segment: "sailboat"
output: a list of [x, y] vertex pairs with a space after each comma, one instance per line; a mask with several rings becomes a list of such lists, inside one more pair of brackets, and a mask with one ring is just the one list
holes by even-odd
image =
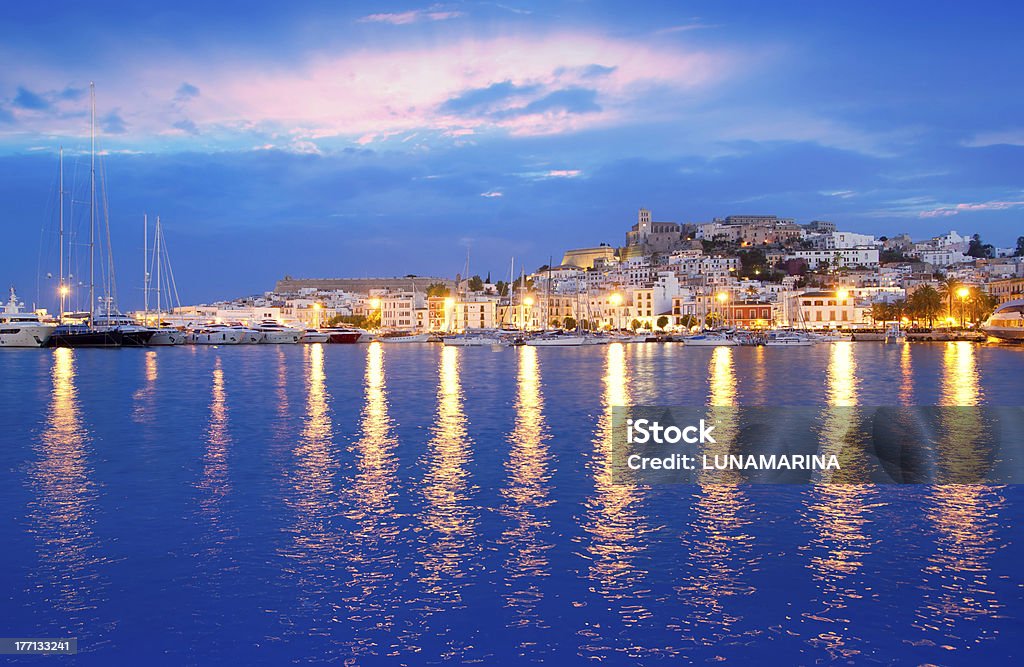
[[147, 258], [148, 217], [144, 215], [144, 288], [144, 321], [148, 323], [150, 318], [149, 305], [149, 292], [154, 289], [156, 298], [155, 327], [151, 327], [152, 335], [148, 344], [152, 346], [170, 346], [184, 344], [189, 336], [177, 328], [165, 325], [162, 320], [164, 291], [167, 290], [167, 301], [180, 305], [173, 273], [170, 263], [160, 217], [157, 216], [154, 231], [154, 239], [151, 257]]
[[[145, 331], [123, 331], [122, 326], [117, 320], [109, 293], [104, 300], [106, 311], [98, 316], [95, 310], [96, 301], [95, 286], [96, 192], [96, 178], [95, 85], [90, 81], [90, 148], [89, 203], [89, 311], [78, 315], [79, 324], [62, 324], [54, 331], [49, 344], [58, 347], [120, 347], [125, 344], [126, 333], [130, 334], [129, 343], [145, 345], [151, 335]], [[60, 284], [62, 304], [65, 288], [63, 269], [63, 207], [61, 207], [61, 232], [62, 254]], [[66, 318], [62, 308], [61, 319]], [[109, 280], [103, 284], [109, 288]], [[63, 191], [60, 196], [63, 202]]]

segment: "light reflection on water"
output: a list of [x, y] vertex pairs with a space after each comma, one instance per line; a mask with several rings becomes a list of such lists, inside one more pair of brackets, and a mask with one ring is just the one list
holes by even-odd
[[[551, 575], [547, 552], [553, 545], [542, 536], [551, 524], [544, 510], [551, 505], [549, 435], [544, 416], [544, 400], [541, 388], [541, 375], [537, 349], [531, 346], [522, 346], [517, 350], [518, 364], [514, 427], [508, 438], [510, 449], [506, 464], [507, 482], [501, 493], [504, 500], [500, 511], [512, 522], [502, 535], [500, 542], [506, 545], [510, 552], [504, 564], [506, 590], [503, 594], [504, 601], [515, 613], [512, 625], [519, 628], [546, 628], [550, 625], [536, 610], [544, 595], [544, 578]], [[517, 647], [525, 652], [530, 645], [525, 639]]]
[[359, 426], [359, 436], [354, 446], [356, 468], [349, 492], [347, 517], [354, 522], [354, 528], [345, 541], [343, 549], [346, 555], [346, 590], [342, 603], [353, 628], [351, 640], [346, 643], [355, 655], [375, 655], [391, 651], [384, 641], [394, 640], [395, 617], [400, 601], [400, 584], [395, 573], [400, 558], [398, 541], [400, 516], [396, 507], [397, 461], [395, 450], [398, 444], [388, 406], [384, 347], [376, 341], [367, 346], [363, 387], [364, 399]]
[[[10, 617], [30, 609], [42, 629], [95, 637], [100, 606], [128, 617], [137, 598], [124, 594], [142, 575], [163, 596], [214, 626], [235, 613], [231, 605], [254, 605], [249, 618], [268, 618], [262, 633], [234, 646], [248, 662], [263, 657], [253, 646], [314, 647], [323, 658], [375, 664], [390, 655], [405, 663], [514, 656], [522, 660], [644, 662], [668, 656], [700, 662], [740, 659], [746, 646], [791, 665], [897, 655], [911, 664], [965, 662], [997, 642], [1020, 613], [1017, 564], [1020, 501], [1010, 487], [944, 486], [880, 487], [833, 483], [860, 479], [868, 463], [845, 446], [853, 420], [886, 396], [902, 404], [981, 405], [1015, 400], [993, 388], [1020, 356], [961, 343], [913, 347], [831, 343], [788, 358], [771, 349], [672, 350], [669, 346], [610, 346], [576, 351], [525, 347], [481, 360], [480, 350], [410, 346], [284, 346], [274, 349], [143, 351], [116, 374], [102, 356], [55, 349], [49, 375], [37, 376], [50, 390], [38, 437], [2, 450], [3, 469], [24, 470], [24, 500], [0, 488], [14, 525], [26, 526], [27, 561], [10, 551], [11, 600], [0, 604]], [[817, 477], [814, 487], [754, 487], [723, 483], [651, 489], [612, 484], [610, 407], [657, 395], [667, 386], [691, 404], [703, 404], [729, 441], [731, 407], [741, 402], [827, 404], [819, 424], [819, 451], [841, 456], [842, 473]], [[203, 541], [198, 572], [230, 573], [231, 581], [263, 586], [256, 601], [206, 577], [196, 586], [152, 570], [145, 536], [129, 532], [165, 525]], [[977, 415], [949, 413], [935, 428], [935, 466], [947, 474], [970, 472], [990, 446], [976, 437]], [[204, 653], [180, 634], [152, 639], [164, 654], [187, 662]], [[112, 622], [92, 646], [130, 644]], [[235, 379], [239, 367], [266, 373], [266, 385]], [[145, 488], [145, 513], [134, 516], [131, 492]], [[192, 502], [190, 515], [162, 516], [184, 498]], [[130, 428], [130, 444], [121, 436], [133, 418], [160, 428]], [[190, 438], [198, 447], [157, 447], [175, 438]], [[188, 431], [175, 422], [182, 414], [203, 425]], [[273, 480], [253, 491], [254, 470]], [[163, 475], [166, 470], [193, 470], [187, 478]], [[269, 429], [246, 428], [265, 414]]]
[[441, 352], [437, 398], [437, 409], [430, 440], [427, 445], [427, 467], [422, 486], [425, 507], [420, 519], [426, 531], [420, 538], [420, 570], [418, 574], [427, 594], [427, 610], [431, 612], [462, 605], [461, 591], [464, 585], [465, 562], [472, 552], [476, 520], [472, 510], [470, 497], [473, 492], [467, 467], [471, 458], [473, 445], [463, 407], [463, 397], [460, 379], [460, 357], [462, 349], [446, 346]]
[[284, 624], [287, 634], [307, 634], [315, 636], [329, 636], [334, 619], [333, 602], [329, 593], [333, 589], [339, 544], [342, 538], [332, 524], [337, 512], [337, 496], [334, 479], [338, 465], [332, 439], [332, 426], [329, 408], [329, 395], [325, 386], [324, 351], [322, 345], [306, 345], [301, 349], [305, 374], [305, 414], [302, 419], [302, 430], [293, 447], [293, 462], [289, 473], [284, 501], [291, 512], [291, 525], [285, 529], [289, 541], [280, 548], [285, 560], [284, 573], [294, 593], [294, 610], [285, 610]]
[[857, 407], [859, 386], [853, 342], [835, 342], [831, 344], [827, 374], [826, 403], [819, 453], [838, 456], [840, 470], [822, 471], [814, 488], [806, 492], [807, 507], [804, 513], [813, 532], [808, 549], [810, 559], [807, 566], [820, 589], [822, 609], [804, 612], [804, 620], [812, 622], [812, 630], [806, 640], [809, 645], [825, 651], [834, 659], [850, 659], [862, 653], [861, 639], [851, 625], [847, 608], [868, 595], [857, 578], [874, 543], [870, 533], [874, 513], [881, 506], [875, 487], [856, 483], [866, 478], [866, 461], [863, 448], [848, 445], [861, 414]]
[[[959, 621], [972, 621], [1001, 614], [1006, 605], [993, 594], [989, 560], [1001, 545], [995, 534], [999, 515], [1004, 502], [1000, 487], [960, 484], [945, 484], [931, 487], [925, 508], [926, 517], [933, 524], [937, 537], [934, 551], [929, 554], [921, 587], [925, 593], [914, 625], [925, 631], [925, 638], [920, 642], [941, 645], [948, 651], [969, 650], [993, 635], [966, 636], [955, 629]], [[978, 413], [971, 410], [944, 411], [938, 446], [940, 474], [973, 474], [983, 467], [985, 459], [979, 437], [981, 424]], [[961, 342], [945, 343], [943, 359], [942, 403], [952, 406], [974, 406], [983, 402], [975, 346]]]
[[101, 630], [95, 619], [96, 605], [103, 600], [103, 585], [99, 572], [105, 561], [101, 544], [95, 534], [95, 507], [99, 491], [93, 480], [90, 460], [92, 439], [83, 419], [76, 383], [75, 355], [73, 349], [59, 348], [53, 351], [50, 401], [45, 427], [35, 447], [35, 460], [28, 473], [33, 496], [29, 503], [30, 532], [34, 535], [37, 561], [31, 568], [32, 593], [59, 611], [57, 623], [45, 629], [48, 634], [92, 638]]
[[[743, 619], [735, 610], [734, 599], [756, 593], [748, 578], [757, 569], [759, 559], [751, 556], [755, 540], [749, 530], [751, 522], [749, 500], [736, 471], [717, 471], [713, 482], [710, 473], [701, 471], [699, 490], [692, 495], [693, 516], [687, 530], [681, 533], [682, 547], [691, 562], [690, 575], [684, 578], [676, 588], [679, 601], [686, 613], [673, 623], [686, 643], [692, 646], [724, 648], [756, 636], [757, 632], [736, 628]], [[717, 443], [705, 443], [701, 454], [711, 459], [731, 453], [727, 444], [736, 440], [738, 428], [733, 413], [738, 391], [733, 348], [717, 347], [712, 351], [708, 369], [709, 390], [707, 396], [708, 422], [716, 425]]]
[[[612, 441], [613, 429], [612, 407], [630, 405], [625, 348], [620, 342], [606, 346], [603, 404], [592, 445], [592, 455], [587, 464], [593, 478], [593, 493], [586, 501], [582, 526], [586, 539], [587, 575], [591, 583], [590, 590], [603, 597], [616, 613], [623, 628], [637, 625], [651, 616], [643, 590], [644, 581], [647, 575], [641, 560], [645, 545], [645, 535], [652, 531], [640, 506], [640, 491], [632, 487], [613, 483]], [[581, 652], [595, 659], [603, 659], [621, 650], [633, 656], [646, 654], [643, 636], [630, 636], [626, 647], [615, 646], [625, 632], [615, 635], [617, 629], [607, 630], [589, 626], [579, 630]]]

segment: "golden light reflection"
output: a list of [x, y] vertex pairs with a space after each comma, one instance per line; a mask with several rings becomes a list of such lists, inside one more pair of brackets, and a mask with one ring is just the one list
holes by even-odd
[[860, 482], [866, 481], [866, 459], [862, 447], [851, 439], [862, 411], [858, 408], [859, 386], [853, 342], [832, 342], [828, 366], [826, 394], [828, 406], [825, 410], [820, 433], [818, 454], [838, 456], [840, 470], [822, 471], [815, 476], [815, 486], [806, 492], [807, 508], [804, 514], [815, 532], [806, 548], [810, 553], [808, 567], [821, 588], [823, 609], [815, 614], [805, 613], [804, 617], [828, 627], [806, 641], [811, 645], [825, 651], [835, 659], [848, 659], [860, 654], [861, 650], [845, 616], [850, 603], [870, 594], [856, 576], [863, 566], [863, 560], [876, 543], [868, 533], [874, 510], [881, 505], [875, 487]]
[[472, 453], [466, 418], [463, 409], [463, 398], [460, 380], [460, 347], [444, 347], [441, 352], [436, 418], [428, 448], [429, 468], [425, 476], [423, 492], [427, 509], [421, 521], [431, 534], [421, 545], [423, 580], [429, 593], [452, 604], [461, 602], [459, 580], [464, 577], [463, 562], [468, 555], [475, 528], [475, 520], [468, 505], [470, 491], [468, 465]]
[[203, 458], [203, 474], [198, 486], [203, 492], [200, 501], [201, 510], [208, 525], [219, 536], [213, 539], [218, 544], [222, 544], [224, 537], [221, 521], [221, 505], [230, 488], [228, 473], [228, 456], [231, 445], [230, 435], [228, 430], [229, 420], [223, 369], [219, 355], [215, 360], [212, 376], [212, 383], [209, 421], [206, 432], [206, 447]]
[[549, 437], [543, 412], [544, 403], [537, 349], [531, 346], [522, 346], [517, 349], [518, 366], [515, 426], [509, 437], [511, 447], [507, 463], [508, 485], [501, 490], [504, 501], [501, 512], [511, 520], [512, 526], [502, 534], [501, 543], [509, 545], [510, 553], [505, 563], [507, 591], [503, 597], [516, 614], [515, 627], [540, 626], [542, 622], [535, 610], [543, 595], [539, 579], [549, 576], [549, 562], [546, 553], [552, 545], [542, 539], [541, 534], [551, 524], [543, 515], [543, 509], [552, 504], [549, 467], [550, 459], [547, 443]]
[[96, 492], [88, 459], [90, 435], [83, 422], [76, 389], [75, 351], [68, 348], [58, 348], [53, 351], [52, 388], [46, 427], [36, 447], [37, 459], [31, 469], [30, 476], [34, 497], [31, 503], [32, 532], [36, 539], [39, 566], [32, 574], [41, 578], [40, 591], [58, 609], [67, 613], [67, 629], [87, 633], [96, 629], [85, 627], [81, 614], [96, 607], [98, 576], [95, 571], [97, 542], [93, 532]]
[[157, 354], [156, 350], [147, 350], [144, 357], [145, 369], [145, 383], [136, 390], [133, 395], [134, 406], [132, 418], [137, 423], [144, 423], [153, 421], [153, 416], [156, 387], [158, 377]]
[[594, 478], [594, 494], [587, 504], [584, 527], [589, 539], [586, 549], [590, 561], [589, 574], [594, 590], [610, 601], [618, 602], [618, 611], [624, 624], [632, 625], [652, 616], [639, 593], [646, 573], [636, 562], [644, 547], [645, 534], [651, 530], [638, 507], [640, 497], [637, 489], [627, 485], [618, 485], [613, 482], [612, 438], [613, 434], [612, 406], [628, 406], [630, 399], [626, 379], [625, 348], [620, 342], [607, 345], [604, 382], [603, 411], [599, 419], [593, 443], [592, 459], [588, 464]]
[[352, 624], [350, 648], [356, 655], [375, 655], [394, 627], [401, 583], [394, 575], [393, 567], [398, 559], [398, 516], [396, 506], [397, 440], [389, 413], [385, 372], [385, 349], [379, 342], [372, 342], [366, 348], [364, 379], [364, 401], [360, 422], [360, 436], [354, 446], [356, 473], [349, 491], [351, 508], [345, 515], [356, 524], [344, 544], [349, 579], [345, 584], [349, 592], [342, 601]]
[[976, 356], [976, 347], [972, 342], [961, 341], [959, 342], [947, 342], [944, 349], [943, 366], [943, 377], [941, 403], [948, 406], [974, 406], [980, 403], [981, 395]]
[[[687, 613], [672, 624], [687, 642], [705, 646], [714, 645], [733, 635], [735, 624], [742, 619], [725, 608], [730, 597], [753, 594], [756, 590], [745, 581], [743, 575], [756, 567], [757, 560], [750, 555], [754, 537], [747, 530], [751, 520], [748, 515], [750, 504], [737, 471], [700, 472], [700, 490], [693, 494], [693, 514], [688, 530], [682, 535], [683, 547], [689, 554], [693, 569], [681, 579], [675, 589]], [[737, 393], [737, 381], [734, 362], [734, 350], [730, 347], [715, 347], [709, 363], [708, 421], [716, 425], [717, 442], [706, 444], [699, 453], [710, 458], [731, 454], [730, 443], [737, 441], [738, 431], [735, 408]]]
[[900, 389], [900, 403], [905, 406], [910, 406], [914, 404], [913, 389], [913, 373], [911, 351], [911, 345], [907, 344], [903, 344], [901, 348], [900, 363], [901, 382]]

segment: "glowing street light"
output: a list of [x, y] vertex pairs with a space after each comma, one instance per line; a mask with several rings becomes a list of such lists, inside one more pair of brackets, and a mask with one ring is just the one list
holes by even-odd
[[960, 298], [961, 308], [961, 315], [960, 322], [961, 329], [965, 329], [965, 302], [970, 293], [970, 288], [966, 287], [961, 287], [957, 290], [957, 294]]
[[381, 300], [377, 298], [372, 298], [369, 302], [371, 309], [378, 310], [381, 306]]
[[[527, 308], [532, 308], [535, 302], [533, 296], [525, 296], [522, 301], [523, 306]], [[527, 329], [526, 322], [526, 314], [524, 309], [521, 313], [520, 317], [521, 329], [526, 330]]]
[[837, 298], [842, 301], [848, 299], [850, 294], [848, 290], [844, 289], [840, 289], [837, 293]]
[[533, 298], [534, 297], [526, 296], [523, 302], [526, 306], [531, 307], [533, 306], [535, 302]]
[[618, 292], [613, 292], [609, 297], [609, 301], [615, 308], [615, 326], [616, 330], [621, 329], [621, 312], [619, 308], [623, 302], [623, 295]]
[[728, 292], [722, 291], [716, 294], [716, 298], [720, 304], [722, 304], [723, 308], [722, 310], [723, 322], [727, 324], [728, 322], [728, 314], [724, 307], [729, 298]]

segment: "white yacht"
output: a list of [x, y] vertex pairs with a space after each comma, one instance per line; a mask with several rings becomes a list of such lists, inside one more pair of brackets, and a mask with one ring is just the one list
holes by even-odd
[[386, 334], [378, 336], [376, 340], [382, 343], [419, 343], [430, 342], [431, 334], [427, 333], [419, 334]]
[[243, 341], [243, 332], [234, 327], [218, 324], [214, 324], [196, 329], [189, 333], [187, 337], [189, 343], [196, 345], [230, 345], [241, 344]]
[[180, 345], [185, 343], [188, 337], [183, 331], [172, 327], [162, 326], [150, 329], [154, 333], [148, 342], [148, 346], [167, 346]]
[[480, 347], [507, 346], [509, 344], [507, 340], [496, 334], [487, 332], [480, 332], [478, 333], [468, 333], [443, 337], [442, 341], [445, 346]]
[[36, 313], [26, 313], [21, 311], [21, 306], [12, 287], [10, 291], [10, 298], [3, 311], [0, 315], [0, 347], [45, 347], [57, 325], [42, 323]]
[[302, 330], [295, 328], [288, 327], [272, 320], [265, 320], [254, 329], [263, 334], [263, 338], [259, 342], [267, 344], [297, 344], [304, 334]]
[[810, 338], [793, 333], [771, 333], [765, 340], [764, 345], [771, 347], [801, 347], [814, 345], [815, 341]]
[[1024, 341], [1024, 299], [1018, 299], [1009, 301], [999, 306], [991, 316], [982, 324], [981, 328], [984, 333], [990, 336], [1004, 340], [1013, 341]]
[[683, 338], [683, 343], [688, 346], [736, 346], [740, 344], [736, 339], [723, 333], [711, 331]]
[[300, 342], [309, 344], [312, 343], [329, 343], [331, 335], [328, 331], [322, 331], [312, 328], [307, 328], [303, 333]]

